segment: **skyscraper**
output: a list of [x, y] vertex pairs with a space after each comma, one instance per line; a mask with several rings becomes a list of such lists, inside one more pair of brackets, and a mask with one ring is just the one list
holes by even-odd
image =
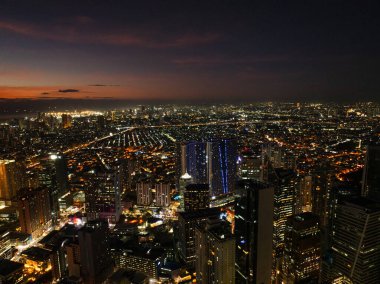
[[208, 142], [189, 142], [180, 144], [178, 158], [178, 178], [187, 175], [191, 176], [193, 183], [208, 183], [210, 187], [210, 196], [217, 196], [229, 193], [234, 191], [236, 176], [236, 166], [237, 158], [236, 141], [233, 139], [216, 139]]
[[235, 240], [231, 232], [231, 227], [229, 223], [216, 218], [212, 219], [208, 219], [205, 223], [196, 226], [195, 233], [196, 263], [196, 271], [197, 283], [201, 283], [205, 284], [210, 283], [235, 283]]
[[209, 186], [208, 184], [188, 184], [184, 192], [184, 204], [185, 212], [189, 212], [196, 211], [201, 209], [205, 209], [210, 207], [210, 203]]
[[178, 176], [180, 177], [187, 173], [193, 178], [193, 183], [207, 183], [207, 162], [206, 143], [197, 141], [189, 141], [191, 142], [186, 142], [179, 144], [178, 155], [179, 158], [178, 163], [179, 169]]
[[234, 191], [237, 171], [236, 167], [237, 159], [237, 149], [236, 140], [232, 139], [219, 139], [207, 143], [207, 174], [208, 182], [210, 186], [210, 191], [211, 197], [217, 196], [229, 193]]
[[28, 234], [31, 234], [34, 239], [42, 235], [44, 231], [52, 224], [52, 215], [50, 207], [49, 190], [45, 187], [41, 187], [35, 189], [29, 188], [21, 190], [19, 194], [18, 202], [19, 222], [20, 220], [21, 231]]
[[285, 283], [313, 283], [317, 284], [319, 279], [321, 248], [321, 238], [319, 224], [320, 221], [318, 216], [310, 212], [305, 212], [288, 218], [286, 223], [284, 255], [282, 269], [282, 281]]
[[49, 191], [50, 201], [50, 207], [52, 211], [53, 223], [56, 223], [59, 215], [59, 205], [58, 200], [63, 196], [69, 191], [67, 172], [67, 165], [66, 160], [64, 156], [59, 154], [51, 154], [47, 157], [41, 159], [40, 164], [35, 170], [37, 170], [39, 183], [42, 186], [47, 187]]
[[271, 279], [272, 265], [273, 227], [273, 216], [274, 188], [268, 185], [254, 180], [242, 180], [237, 183], [236, 191], [235, 212], [235, 228], [236, 250], [236, 283], [270, 283]]
[[363, 174], [362, 193], [363, 196], [367, 196], [372, 199], [380, 201], [380, 145], [368, 145], [367, 148], [366, 158], [364, 170]]
[[208, 218], [217, 217], [220, 215], [220, 210], [217, 208], [209, 208], [207, 209], [200, 210], [193, 212], [180, 212], [178, 216], [178, 228], [177, 232], [178, 244], [178, 253], [179, 257], [182, 261], [186, 263], [187, 267], [193, 269], [195, 268], [195, 262], [196, 258], [195, 251], [195, 226], [205, 222]]
[[301, 177], [300, 180], [298, 188], [296, 206], [296, 213], [309, 212], [313, 211], [312, 210], [312, 176], [308, 175]]
[[260, 156], [256, 156], [252, 153], [248, 151], [245, 151], [239, 156], [238, 161], [239, 161], [238, 166], [238, 174], [241, 179], [251, 179], [260, 180], [261, 178], [261, 164], [262, 160]]
[[284, 246], [284, 241], [285, 225], [288, 217], [294, 214], [295, 208], [295, 194], [297, 183], [295, 172], [291, 170], [287, 170], [279, 168], [274, 168], [270, 167], [269, 174], [269, 179], [274, 186], [274, 250], [276, 256], [281, 256]]
[[334, 279], [323, 279], [324, 281], [329, 282], [339, 279], [345, 279], [354, 283], [362, 283], [371, 284], [380, 283], [380, 275], [379, 271], [380, 263], [380, 222], [380, 203], [364, 198], [353, 198], [348, 200], [340, 202], [337, 206], [334, 218], [334, 225], [332, 229], [332, 259], [331, 272], [326, 274]]
[[78, 233], [80, 250], [81, 276], [83, 277], [85, 284], [92, 284], [103, 283], [107, 277], [112, 271], [113, 266], [110, 252], [109, 241], [109, 230], [107, 221], [98, 219], [98, 220], [89, 221], [84, 227], [80, 229]]
[[16, 196], [18, 191], [22, 188], [26, 186], [24, 177], [25, 169], [22, 164], [14, 160], [0, 160], [0, 201], [2, 201], [9, 204]]
[[115, 223], [118, 222], [121, 212], [121, 191], [122, 185], [121, 172], [118, 168], [102, 167], [97, 171], [92, 173], [89, 178], [89, 182], [86, 193], [85, 192], [86, 210], [87, 216], [90, 221], [99, 218], [104, 219], [111, 223]]

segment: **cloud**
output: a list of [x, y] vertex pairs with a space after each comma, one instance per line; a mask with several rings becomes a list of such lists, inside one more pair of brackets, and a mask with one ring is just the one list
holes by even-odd
[[158, 31], [134, 31], [126, 29], [117, 28], [105, 30], [94, 25], [92, 19], [84, 16], [76, 17], [74, 23], [62, 24], [52, 24], [49, 26], [43, 26], [25, 22], [5, 21], [0, 21], [0, 30], [2, 30], [29, 37], [70, 43], [99, 44], [122, 46], [134, 46], [150, 48], [177, 48], [211, 44], [220, 41], [222, 37], [217, 33], [203, 32], [199, 33], [189, 32], [185, 32], [181, 34], [168, 36], [164, 36]]
[[110, 84], [112, 85], [106, 84], [91, 84], [87, 86], [98, 87], [117, 87], [121, 85], [116, 85]]
[[76, 93], [81, 91], [77, 89], [76, 89], [61, 89], [57, 92], [64, 93]]
[[177, 58], [171, 61], [177, 65], [197, 65], [201, 66], [208, 65], [222, 65], [237, 64], [241, 64], [248, 65], [246, 64], [265, 63], [280, 63], [293, 60], [287, 56], [277, 55], [266, 55], [264, 56], [255, 56], [233, 57], [228, 58], [220, 56], [209, 56], [189, 57]]
[[41, 95], [49, 95], [51, 93], [47, 92], [42, 92]]

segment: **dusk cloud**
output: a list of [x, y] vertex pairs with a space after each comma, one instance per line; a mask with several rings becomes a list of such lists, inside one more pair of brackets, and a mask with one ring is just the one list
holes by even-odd
[[81, 91], [77, 89], [76, 89], [61, 89], [57, 92], [64, 93], [76, 93]]
[[[52, 24], [49, 28], [25, 22], [7, 21], [0, 21], [0, 30], [2, 30], [28, 37], [40, 39], [45, 39], [70, 43], [100, 44], [124, 46], [137, 46], [149, 48], [178, 48], [191, 46], [212, 44], [221, 40], [221, 35], [218, 33], [204, 32], [200, 33], [190, 32], [184, 32], [180, 34], [168, 35], [159, 36], [160, 31], [135, 31], [122, 28], [117, 28], [113, 31], [103, 31], [95, 26], [87, 25], [79, 27], [75, 25]], [[87, 17], [79, 17], [79, 21], [87, 24], [91, 24], [91, 19]]]

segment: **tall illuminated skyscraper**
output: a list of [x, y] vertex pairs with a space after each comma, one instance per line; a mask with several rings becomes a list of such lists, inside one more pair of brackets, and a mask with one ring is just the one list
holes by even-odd
[[236, 140], [232, 139], [219, 139], [207, 143], [207, 152], [208, 182], [210, 186], [210, 193], [212, 197], [229, 193], [234, 191], [236, 179], [237, 167], [237, 151]]
[[279, 168], [271, 168], [269, 172], [269, 178], [274, 186], [274, 246], [275, 254], [281, 256], [284, 246], [284, 237], [285, 229], [287, 218], [294, 214], [296, 197], [295, 195], [297, 183], [295, 173], [291, 170], [286, 170]]
[[178, 163], [179, 169], [178, 176], [180, 177], [188, 173], [192, 178], [194, 183], [207, 183], [207, 162], [206, 143], [197, 141], [189, 141], [191, 142], [186, 142], [179, 144], [178, 155], [179, 158]]
[[274, 191], [273, 187], [263, 183], [253, 180], [242, 180], [237, 182], [235, 206], [235, 228], [236, 250], [236, 283], [270, 283], [272, 270], [273, 223], [273, 213]]
[[190, 142], [184, 143], [179, 145], [178, 178], [179, 178], [187, 174], [192, 177], [192, 183], [208, 183], [210, 187], [210, 193], [211, 197], [226, 194], [234, 191], [236, 176], [236, 166], [237, 158], [236, 141], [233, 139], [217, 139], [207, 142]]
[[29, 234], [34, 238], [40, 237], [47, 228], [52, 225], [52, 214], [50, 206], [49, 191], [46, 187], [41, 187], [36, 189], [28, 188], [24, 189], [20, 191], [18, 199], [18, 207], [20, 226], [22, 232]]
[[98, 171], [93, 173], [89, 178], [89, 184], [86, 190], [86, 212], [89, 220], [99, 219], [104, 219], [111, 223], [115, 223], [118, 222], [121, 212], [121, 191], [122, 185], [121, 172], [116, 165], [115, 168], [110, 168], [104, 167]]
[[0, 201], [3, 201], [5, 203], [10, 203], [16, 196], [18, 191], [22, 188], [26, 186], [24, 177], [25, 169], [22, 164], [14, 160], [0, 160]]
[[317, 284], [319, 280], [321, 249], [321, 237], [320, 232], [319, 217], [310, 212], [305, 212], [288, 218], [286, 223], [284, 255], [282, 269], [282, 281], [285, 283], [313, 283]]
[[[332, 230], [332, 264], [330, 268], [330, 272], [325, 274], [333, 278], [323, 279], [326, 283], [362, 283], [371, 284], [380, 283], [380, 237], [380, 203], [364, 198], [353, 198], [348, 200], [340, 202], [337, 206], [334, 217], [334, 224]], [[340, 282], [332, 282], [334, 281], [342, 281]]]

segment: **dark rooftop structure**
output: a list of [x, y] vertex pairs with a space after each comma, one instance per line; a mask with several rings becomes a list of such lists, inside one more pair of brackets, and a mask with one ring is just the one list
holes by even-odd
[[50, 255], [51, 251], [38, 247], [32, 247], [22, 252], [22, 255], [31, 260], [36, 261], [44, 261], [48, 260]]
[[24, 266], [24, 265], [25, 264], [16, 262], [6, 259], [0, 259], [0, 279], [5, 278], [19, 270], [22, 270]]

